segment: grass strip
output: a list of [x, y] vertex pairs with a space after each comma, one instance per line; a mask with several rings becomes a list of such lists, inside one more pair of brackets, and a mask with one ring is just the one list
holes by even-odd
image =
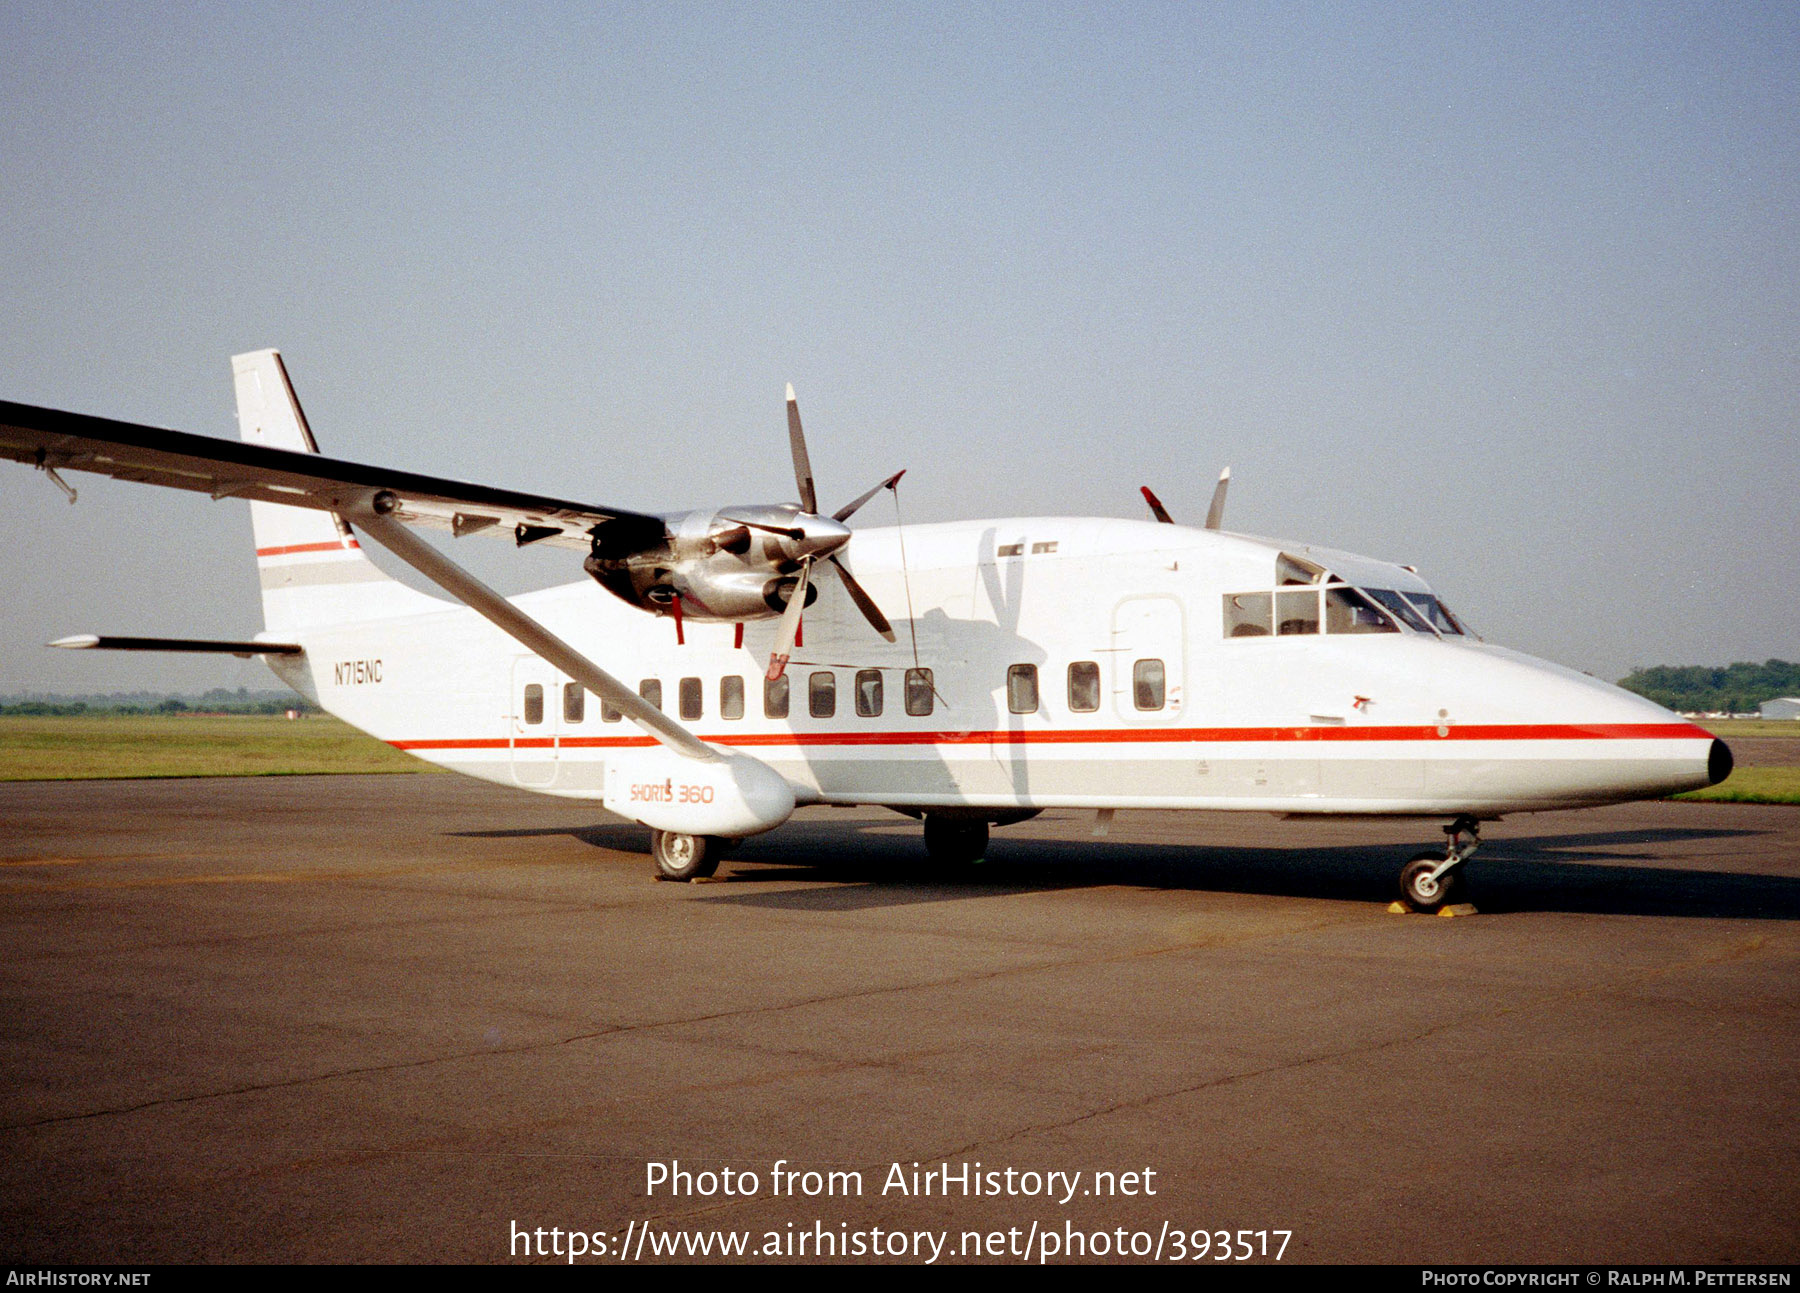
[[1719, 785], [1674, 796], [1678, 801], [1780, 804], [1800, 804], [1800, 767], [1740, 767]]
[[225, 776], [347, 774], [426, 772], [439, 770], [335, 719], [319, 716], [290, 721], [280, 716], [143, 715], [139, 716], [0, 717], [0, 781]]

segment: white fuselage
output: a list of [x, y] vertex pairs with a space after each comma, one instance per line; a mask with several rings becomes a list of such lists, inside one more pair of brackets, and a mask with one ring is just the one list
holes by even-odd
[[[1497, 814], [1655, 797], [1708, 784], [1709, 734], [1645, 700], [1583, 675], [1459, 635], [1412, 631], [1227, 637], [1223, 598], [1275, 590], [1279, 553], [1308, 554], [1353, 585], [1425, 589], [1415, 574], [1364, 558], [1177, 526], [1103, 519], [1031, 518], [858, 530], [848, 556], [858, 579], [892, 618], [899, 641], [881, 642], [834, 583], [805, 614], [802, 642], [789, 665], [787, 716], [766, 716], [763, 671], [777, 627], [771, 619], [738, 625], [689, 623], [679, 647], [673, 622], [627, 605], [588, 581], [513, 598], [518, 606], [629, 686], [659, 681], [663, 709], [708, 742], [744, 751], [776, 769], [803, 803], [876, 804], [911, 809], [1164, 808], [1323, 813]], [[557, 795], [601, 799], [609, 763], [653, 744], [630, 720], [608, 722], [593, 695], [564, 713], [565, 679], [470, 610], [409, 599], [404, 613], [294, 633], [306, 655], [271, 659], [271, 668], [328, 711], [404, 750], [462, 773]], [[908, 713], [908, 669], [930, 669], [930, 713]], [[814, 715], [815, 678], [833, 690], [834, 712]], [[742, 680], [742, 716], [727, 716], [734, 682]], [[913, 708], [923, 708], [921, 679], [912, 676]]]

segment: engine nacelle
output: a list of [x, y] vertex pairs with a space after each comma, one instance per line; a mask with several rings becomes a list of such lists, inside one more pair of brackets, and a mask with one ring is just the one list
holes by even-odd
[[[780, 616], [794, 587], [802, 556], [825, 557], [848, 541], [851, 532], [831, 519], [803, 513], [793, 505], [748, 505], [716, 512], [698, 511], [665, 518], [666, 534], [661, 546], [614, 553], [600, 540], [583, 567], [603, 587], [631, 605], [659, 614], [668, 613], [679, 596], [682, 617], [702, 621], [741, 621]], [[807, 605], [817, 598], [817, 585], [808, 585]]]
[[734, 754], [712, 763], [684, 757], [661, 745], [652, 748], [622, 750], [608, 757], [603, 805], [609, 811], [661, 831], [735, 838], [764, 832], [784, 823], [795, 809], [793, 788], [768, 765], [747, 756]]

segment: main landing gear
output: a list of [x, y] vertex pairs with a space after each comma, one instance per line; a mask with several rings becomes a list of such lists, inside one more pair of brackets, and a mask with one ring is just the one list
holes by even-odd
[[652, 852], [656, 862], [660, 879], [683, 882], [713, 876], [731, 841], [720, 837], [695, 835], [652, 830]]
[[923, 817], [924, 841], [928, 856], [936, 864], [957, 866], [979, 862], [985, 855], [989, 840], [989, 824], [986, 820], [953, 818], [928, 812]]
[[1444, 853], [1423, 852], [1411, 859], [1400, 874], [1401, 901], [1412, 910], [1430, 914], [1455, 901], [1465, 882], [1460, 866], [1480, 847], [1478, 819], [1464, 813], [1443, 829], [1448, 838]]

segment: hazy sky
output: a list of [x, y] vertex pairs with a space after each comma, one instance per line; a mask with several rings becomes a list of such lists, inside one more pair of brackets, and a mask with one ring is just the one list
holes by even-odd
[[[1800, 427], [1800, 11], [1789, 5], [804, 5], [436, 6], [0, 4], [0, 397], [234, 437], [230, 353], [279, 346], [326, 453], [650, 511], [791, 497], [781, 387], [798, 386], [823, 502], [833, 507], [900, 466], [908, 521], [1042, 513], [1142, 516], [1141, 483], [1197, 522], [1221, 464], [1235, 469], [1227, 526], [1413, 562], [1489, 638], [1612, 678], [1633, 665], [1800, 657]], [[77, 631], [245, 636], [261, 627], [246, 505], [80, 477], [73, 509], [41, 474], [0, 464], [0, 691], [279, 685], [259, 664], [51, 653], [41, 643]], [[509, 592], [580, 577], [578, 556], [472, 543], [457, 551]]]

